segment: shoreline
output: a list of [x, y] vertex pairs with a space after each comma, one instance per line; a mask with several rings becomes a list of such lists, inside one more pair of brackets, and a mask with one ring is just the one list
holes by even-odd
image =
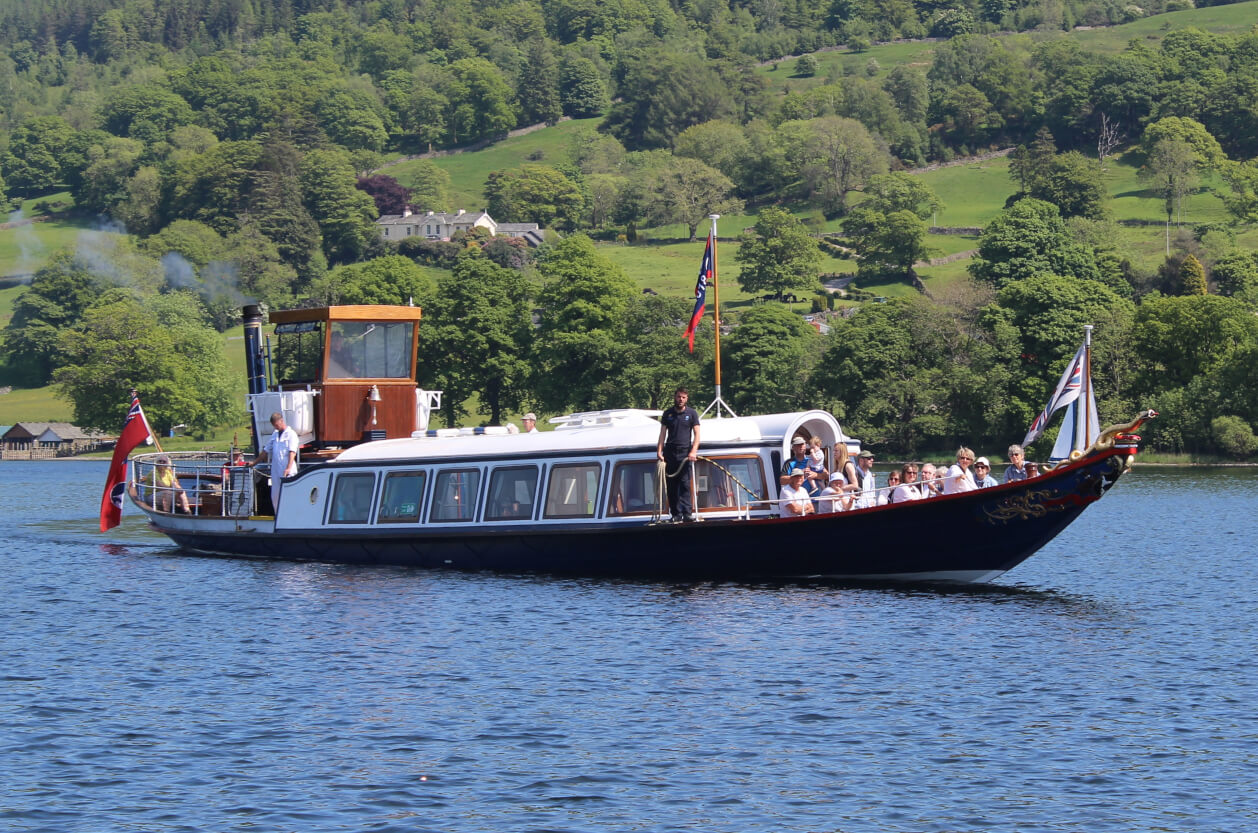
[[[1258, 468], [1258, 461], [1254, 462], [1174, 462], [1144, 461], [1137, 456], [1135, 467], [1156, 467], [1179, 468], [1209, 467], [1228, 468]], [[60, 457], [15, 458], [6, 457], [0, 459], [0, 464], [11, 462], [111, 462], [112, 455], [76, 455]], [[904, 464], [918, 460], [889, 460], [875, 465], [880, 468], [884, 467], [890, 470], [897, 469]], [[1003, 468], [1007, 462], [992, 463], [994, 468]], [[927, 459], [921, 462], [934, 462]]]

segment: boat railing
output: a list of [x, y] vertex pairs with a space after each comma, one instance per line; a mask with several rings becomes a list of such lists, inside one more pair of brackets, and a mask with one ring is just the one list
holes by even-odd
[[[185, 515], [185, 504], [180, 498], [180, 488], [186, 499], [186, 513], [198, 516], [225, 517], [249, 517], [255, 510], [253, 470], [241, 464], [234, 465], [231, 456], [226, 452], [192, 451], [142, 454], [131, 459], [131, 485], [137, 500], [155, 511]], [[178, 486], [163, 484], [158, 472], [160, 458], [169, 458]]]

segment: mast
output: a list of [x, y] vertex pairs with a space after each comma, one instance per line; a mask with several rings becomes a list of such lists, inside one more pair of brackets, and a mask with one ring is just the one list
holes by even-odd
[[720, 337], [721, 333], [719, 299], [719, 285], [717, 263], [717, 221], [721, 215], [717, 214], [710, 214], [711, 226], [710, 235], [712, 246], [712, 283], [714, 295], [715, 349], [715, 398], [703, 412], [704, 417], [714, 406], [716, 409], [715, 418], [722, 418], [722, 407], [732, 417], [738, 416], [722, 399]]
[[1091, 419], [1092, 408], [1090, 404], [1094, 401], [1092, 389], [1091, 364], [1090, 360], [1091, 340], [1093, 325], [1085, 325], [1084, 359], [1083, 368], [1083, 387], [1079, 401], [1083, 415], [1083, 425], [1082, 444], [1076, 446], [1084, 450], [1090, 445], [1092, 432]]

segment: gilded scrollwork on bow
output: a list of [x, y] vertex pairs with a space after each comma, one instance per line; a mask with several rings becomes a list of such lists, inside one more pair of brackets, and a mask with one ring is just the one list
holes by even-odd
[[1051, 501], [1057, 496], [1052, 490], [1033, 490], [1001, 500], [992, 507], [983, 507], [989, 523], [1006, 523], [1012, 520], [1025, 520], [1044, 517], [1050, 512], [1062, 511], [1066, 508], [1065, 504]]

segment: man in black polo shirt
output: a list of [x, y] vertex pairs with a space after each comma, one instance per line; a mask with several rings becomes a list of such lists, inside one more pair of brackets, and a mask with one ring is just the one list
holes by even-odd
[[671, 518], [675, 521], [691, 521], [691, 476], [700, 442], [699, 415], [694, 409], [687, 406], [688, 392], [683, 386], [675, 390], [674, 407], [666, 410], [661, 417], [661, 429], [657, 446], [657, 457], [666, 463], [666, 475], [677, 474], [666, 478], [666, 488]]

